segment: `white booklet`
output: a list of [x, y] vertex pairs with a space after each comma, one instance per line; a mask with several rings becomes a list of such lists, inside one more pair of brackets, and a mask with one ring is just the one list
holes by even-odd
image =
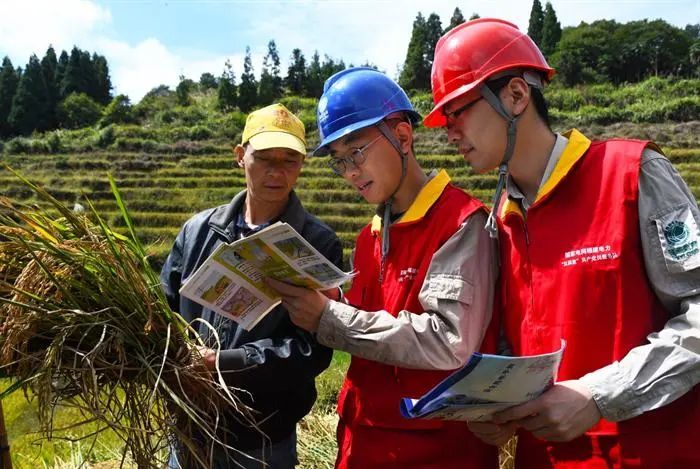
[[250, 236], [229, 244], [222, 244], [209, 257], [184, 283], [179, 290], [180, 294], [208, 308], [237, 322], [246, 330], [250, 330], [270, 311], [280, 303], [280, 297], [263, 283], [263, 278], [267, 277], [316, 290], [322, 290], [338, 287], [351, 278], [353, 274], [345, 273], [320, 253], [287, 223], [278, 222]]
[[565, 346], [563, 339], [560, 349], [551, 353], [531, 356], [515, 357], [474, 353], [467, 364], [453, 373], [419, 399], [403, 398], [400, 404], [401, 414], [407, 418], [442, 419], [447, 420], [480, 421], [490, 420], [492, 414], [507, 408], [536, 398], [556, 382], [557, 372]]

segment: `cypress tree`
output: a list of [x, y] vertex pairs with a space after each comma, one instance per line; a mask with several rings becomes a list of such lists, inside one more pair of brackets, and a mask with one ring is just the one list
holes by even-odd
[[544, 55], [548, 57], [554, 52], [558, 43], [561, 38], [562, 31], [561, 26], [558, 20], [555, 12], [550, 2], [547, 2], [545, 8], [543, 23], [541, 48]]
[[12, 104], [12, 108], [8, 120], [11, 127], [20, 134], [26, 135], [35, 130], [42, 131], [48, 129], [48, 93], [40, 62], [36, 55], [32, 54], [19, 82]]
[[325, 79], [323, 76], [319, 53], [316, 50], [313, 55], [307, 71], [306, 89], [305, 95], [312, 97], [320, 97], [323, 91], [323, 86]]
[[226, 111], [230, 111], [234, 109], [238, 102], [235, 75], [229, 60], [226, 60], [224, 70], [219, 80], [217, 105], [219, 109]]
[[49, 128], [55, 128], [58, 124], [56, 117], [56, 110], [59, 99], [59, 84], [57, 81], [57, 71], [58, 61], [54, 50], [52, 46], [49, 46], [41, 62], [42, 70], [47, 89], [48, 101], [48, 122]]
[[435, 13], [431, 13], [426, 22], [426, 39], [424, 61], [424, 75], [423, 75], [420, 89], [426, 90], [430, 90], [430, 78], [435, 52], [435, 47], [443, 32], [440, 17]]
[[250, 51], [250, 47], [246, 47], [246, 54], [244, 60], [244, 70], [241, 76], [241, 82], [238, 93], [238, 105], [242, 112], [247, 113], [255, 107], [257, 103], [257, 83], [254, 75]]
[[8, 120], [12, 107], [12, 102], [17, 90], [19, 79], [10, 59], [6, 56], [3, 60], [0, 69], [0, 137], [9, 137], [12, 133], [12, 129], [9, 124]]
[[543, 25], [544, 17], [542, 6], [539, 0], [534, 0], [531, 10], [528, 29], [528, 34], [533, 41], [539, 46], [541, 45], [543, 29]]
[[268, 44], [268, 51], [264, 58], [259, 86], [259, 103], [264, 105], [272, 103], [282, 96], [282, 80], [280, 76], [280, 61], [275, 42], [276, 41], [272, 40]]
[[94, 75], [94, 95], [91, 96], [99, 103], [103, 105], [107, 105], [112, 101], [111, 92], [112, 87], [108, 64], [106, 58], [101, 55], [93, 54], [92, 59], [92, 71]]
[[292, 52], [291, 60], [286, 79], [286, 85], [288, 90], [291, 94], [300, 95], [302, 94], [305, 86], [306, 76], [306, 65], [304, 56], [300, 49], [296, 48]]
[[403, 67], [399, 79], [399, 84], [406, 90], [422, 89], [425, 79], [427, 74], [425, 68], [425, 62], [426, 26], [426, 22], [422, 14], [419, 12], [414, 20], [412, 33]]
[[465, 22], [465, 19], [461, 11], [458, 7], [456, 7], [450, 20], [449, 24], [444, 31], [445, 33], [449, 31], [455, 27]]

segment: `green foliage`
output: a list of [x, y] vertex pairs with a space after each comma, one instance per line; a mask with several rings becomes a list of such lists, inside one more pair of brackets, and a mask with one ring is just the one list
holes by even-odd
[[229, 60], [225, 61], [225, 68], [219, 80], [217, 95], [217, 105], [218, 109], [225, 111], [233, 110], [238, 103], [238, 94], [235, 82], [235, 75]]
[[115, 134], [114, 125], [110, 124], [105, 127], [100, 131], [98, 139], [97, 144], [100, 148], [106, 148], [112, 144], [115, 140]]
[[282, 86], [282, 79], [280, 75], [280, 60], [275, 41], [271, 40], [268, 44], [268, 51], [263, 60], [263, 64], [261, 74], [258, 97], [259, 104], [264, 105], [270, 104], [278, 100], [283, 93]]
[[134, 122], [135, 118], [133, 108], [127, 95], [120, 94], [111, 101], [104, 110], [103, 115], [100, 121], [100, 126], [107, 126], [111, 124], [130, 123]]
[[406, 57], [399, 79], [399, 83], [404, 90], [420, 90], [429, 87], [429, 71], [426, 67], [424, 56], [425, 45], [427, 40], [426, 24], [425, 17], [419, 12], [414, 21], [411, 38], [408, 47]]
[[215, 76], [208, 72], [206, 72], [201, 74], [199, 81], [199, 89], [202, 91], [213, 89], [218, 89], [218, 82]]
[[12, 102], [19, 82], [19, 78], [14, 68], [10, 59], [6, 56], [3, 60], [0, 70], [0, 138], [9, 136], [12, 132], [8, 120], [12, 107]]
[[61, 103], [59, 104], [58, 113], [59, 120], [65, 128], [72, 129], [93, 125], [99, 120], [102, 115], [102, 109], [100, 105], [84, 93], [72, 93]]
[[[292, 51], [289, 68], [285, 80], [285, 84], [289, 93], [295, 95], [302, 95], [304, 91], [306, 79], [306, 62], [303, 54], [300, 49], [296, 48]], [[242, 107], [241, 110], [245, 110]]]
[[542, 43], [544, 16], [542, 6], [539, 0], [534, 0], [531, 9], [527, 34], [539, 47]]
[[187, 106], [191, 104], [190, 93], [196, 85], [193, 80], [186, 78], [181, 75], [178, 85], [175, 90], [177, 99], [177, 103], [181, 106]]
[[444, 33], [446, 33], [455, 27], [465, 22], [465, 19], [459, 7], [455, 7], [455, 9], [451, 18], [449, 25], [445, 28]]
[[8, 117], [8, 123], [19, 134], [26, 135], [35, 130], [45, 131], [49, 126], [48, 92], [40, 63], [36, 55], [32, 55], [20, 79], [12, 104], [12, 109]]
[[541, 49], [544, 55], [548, 57], [554, 52], [561, 37], [562, 31], [561, 26], [558, 20], [554, 9], [549, 1], [546, 4], [543, 19], [542, 26]]

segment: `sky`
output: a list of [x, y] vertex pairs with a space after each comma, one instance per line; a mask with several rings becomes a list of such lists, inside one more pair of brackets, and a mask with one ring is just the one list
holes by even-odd
[[[413, 21], [419, 11], [426, 17], [435, 11], [445, 27], [457, 6], [466, 18], [477, 12], [481, 17], [498, 17], [514, 23], [526, 32], [532, 1], [353, 0], [0, 0], [0, 57], [9, 56], [15, 66], [24, 66], [33, 52], [41, 59], [50, 43], [59, 52], [74, 47], [103, 55], [108, 59], [114, 94], [127, 94], [135, 103], [151, 89], [161, 84], [176, 87], [181, 74], [196, 81], [204, 71], [220, 76], [226, 60], [230, 60], [236, 74], [240, 78], [246, 46], [250, 46], [255, 73], [259, 74], [269, 40], [274, 39], [280, 53], [282, 74], [285, 75], [292, 49], [300, 48], [308, 60], [314, 52], [358, 65], [370, 61], [394, 79], [405, 58]], [[613, 19], [619, 22], [660, 18], [679, 27], [700, 22], [700, 0], [587, 0], [552, 0], [552, 4], [563, 27], [601, 19]]]

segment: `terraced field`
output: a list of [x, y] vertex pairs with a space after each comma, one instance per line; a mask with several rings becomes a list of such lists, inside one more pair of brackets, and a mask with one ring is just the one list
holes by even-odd
[[[182, 223], [197, 211], [228, 202], [245, 184], [243, 170], [234, 166], [230, 146], [212, 145], [216, 150], [209, 154], [154, 153], [109, 151], [80, 154], [24, 155], [2, 156], [0, 160], [19, 170], [32, 179], [41, 183], [58, 198], [70, 204], [79, 202], [85, 205], [84, 194], [92, 201], [100, 214], [114, 226], [123, 225], [110, 191], [107, 174], [111, 173], [116, 179], [143, 240], [148, 243], [156, 268], [162, 263]], [[340, 178], [329, 169], [324, 158], [308, 158], [298, 181], [296, 190], [307, 209], [318, 216], [336, 230], [348, 255], [358, 232], [373, 214], [373, 209]], [[423, 129], [417, 135], [416, 147], [423, 168], [446, 168], [456, 184], [486, 202], [490, 198], [496, 182], [496, 174], [476, 175], [445, 142], [443, 134]], [[700, 196], [700, 148], [681, 148], [665, 147], [665, 151], [691, 187], [696, 197]], [[16, 200], [28, 200], [31, 194], [14, 176], [6, 172], [0, 172], [0, 194]]]

